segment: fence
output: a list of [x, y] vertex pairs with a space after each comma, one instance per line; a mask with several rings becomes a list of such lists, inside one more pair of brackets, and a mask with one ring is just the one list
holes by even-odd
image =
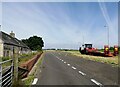
[[13, 60], [11, 59], [9, 60], [0, 62], [0, 87], [11, 87], [12, 86], [13, 72]]
[[[13, 59], [8, 60], [0, 62], [0, 87], [11, 87], [13, 84], [12, 85], [13, 81], [13, 77], [16, 78], [14, 77], [19, 75], [21, 79], [22, 78], [26, 77], [34, 65], [37, 61], [39, 57], [40, 57], [42, 53], [40, 54], [38, 54], [30, 60], [26, 62], [26, 63], [22, 65], [23, 67], [22, 68], [15, 65], [15, 63], [19, 63], [14, 61], [16, 61], [16, 59], [15, 57], [13, 62]], [[17, 66], [18, 70], [15, 69]], [[16, 71], [18, 72], [15, 72]], [[19, 74], [16, 74], [17, 73]]]

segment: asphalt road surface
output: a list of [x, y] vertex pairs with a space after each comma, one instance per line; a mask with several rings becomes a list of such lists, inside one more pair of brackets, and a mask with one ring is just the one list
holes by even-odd
[[44, 53], [44, 56], [42, 64], [40, 70], [37, 71], [37, 73], [36, 77], [33, 82], [33, 85], [96, 85], [100, 86], [109, 85], [117, 85], [118, 83], [118, 68], [112, 66], [107, 64], [96, 62], [88, 60], [74, 56], [66, 52], [52, 51], [48, 51]]

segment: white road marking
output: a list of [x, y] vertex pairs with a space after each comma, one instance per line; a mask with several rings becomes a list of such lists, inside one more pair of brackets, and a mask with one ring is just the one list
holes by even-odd
[[35, 78], [32, 84], [33, 85], [35, 85], [37, 83], [38, 79], [39, 78]]
[[64, 61], [63, 59], [62, 61]]
[[65, 61], [64, 63], [66, 63]]
[[70, 66], [70, 64], [66, 64], [69, 66]]
[[72, 69], [76, 69], [73, 65], [72, 68]]
[[97, 85], [102, 86], [102, 84], [93, 79], [90, 80]]
[[81, 71], [79, 71], [80, 74], [85, 75], [87, 75]]

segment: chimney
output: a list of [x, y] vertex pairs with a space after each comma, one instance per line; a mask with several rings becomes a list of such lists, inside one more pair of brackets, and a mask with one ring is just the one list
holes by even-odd
[[12, 32], [14, 31], [11, 31], [10, 36], [13, 36], [11, 37], [15, 38], [15, 33]]

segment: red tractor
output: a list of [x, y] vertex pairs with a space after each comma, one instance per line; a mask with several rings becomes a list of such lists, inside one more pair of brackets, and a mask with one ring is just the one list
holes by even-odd
[[92, 53], [97, 51], [97, 49], [92, 47], [92, 44], [83, 44], [85, 45], [81, 45], [83, 46], [79, 48], [80, 53], [83, 54], [92, 54]]
[[119, 50], [117, 45], [114, 46], [114, 53], [111, 53], [109, 49], [109, 46], [108, 45], [104, 45], [104, 52], [99, 51], [95, 48], [92, 47], [92, 44], [83, 44], [85, 45], [81, 45], [83, 46], [79, 48], [79, 50], [81, 54], [85, 54], [97, 56], [111, 57], [118, 55], [119, 54]]

